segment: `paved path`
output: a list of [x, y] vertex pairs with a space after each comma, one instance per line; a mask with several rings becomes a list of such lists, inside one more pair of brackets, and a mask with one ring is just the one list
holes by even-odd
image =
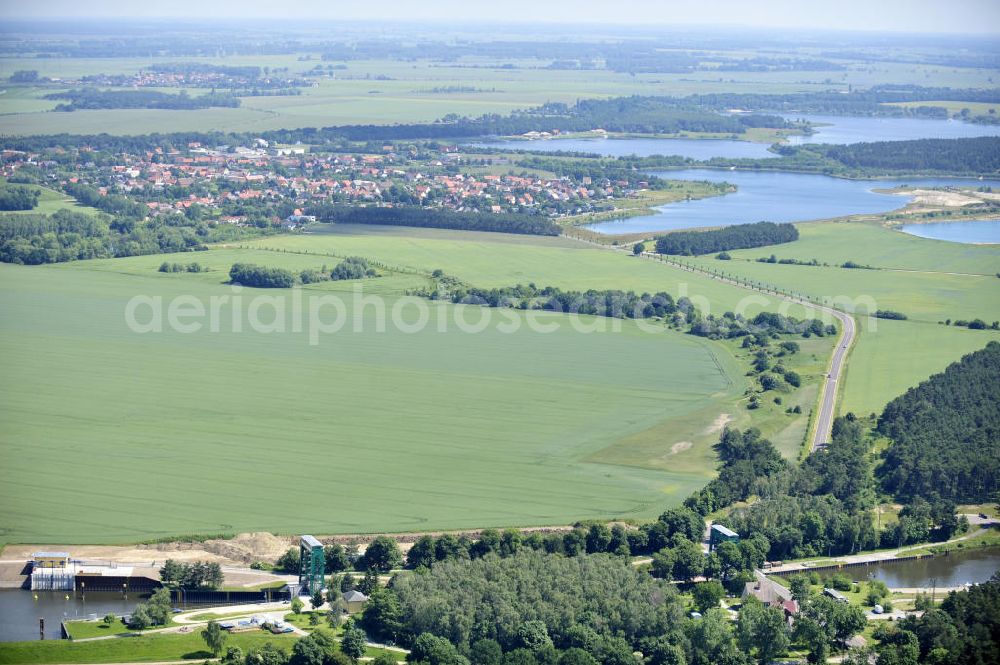
[[931, 545], [939, 545], [967, 540], [984, 534], [987, 529], [978, 529], [959, 537], [949, 540], [944, 543], [935, 543], [915, 544], [895, 549], [864, 553], [837, 557], [826, 560], [816, 560], [801, 562], [791, 562], [778, 566], [772, 567], [764, 572], [768, 574], [801, 571], [807, 571], [813, 568], [847, 564], [870, 563], [893, 560], [912, 552], [925, 548]]

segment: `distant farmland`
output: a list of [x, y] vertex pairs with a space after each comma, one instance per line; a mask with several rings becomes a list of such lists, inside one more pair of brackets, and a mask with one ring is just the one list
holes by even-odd
[[[182, 292], [200, 298], [229, 291], [218, 274], [189, 279], [155, 274], [127, 274], [138, 261], [157, 262], [162, 256], [44, 267], [0, 266], [0, 352], [6, 364], [0, 383], [0, 535], [5, 542], [97, 542], [132, 541], [186, 533], [215, 533], [247, 530], [341, 532], [567, 523], [585, 517], [652, 517], [703, 484], [712, 471], [711, 461], [675, 472], [584, 461], [624, 437], [676, 418], [729, 409], [744, 387], [735, 362], [722, 347], [679, 333], [645, 333], [625, 322], [620, 333], [580, 334], [556, 314], [557, 332], [502, 334], [492, 327], [479, 334], [425, 332], [339, 333], [309, 347], [304, 335], [131, 333], [123, 322], [124, 303], [136, 293], [169, 298]], [[685, 452], [707, 460], [707, 444]], [[691, 425], [703, 430], [711, 417]], [[484, 310], [472, 307], [471, 322]]]

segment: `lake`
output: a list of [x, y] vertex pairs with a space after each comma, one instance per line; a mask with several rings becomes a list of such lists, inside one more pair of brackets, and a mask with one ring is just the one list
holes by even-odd
[[715, 157], [736, 158], [772, 158], [774, 154], [768, 151], [769, 145], [738, 140], [716, 139], [679, 139], [645, 138], [620, 139], [612, 138], [568, 138], [545, 140], [501, 140], [473, 143], [478, 147], [545, 152], [567, 151], [593, 153], [611, 157], [617, 157], [634, 155], [642, 157], [654, 155], [678, 155], [692, 159], [705, 160]]
[[890, 588], [932, 587], [936, 582], [936, 587], [951, 587], [984, 582], [1000, 569], [1000, 549], [990, 548], [968, 551], [952, 551], [949, 555], [914, 560], [898, 563], [876, 563], [869, 566], [847, 568], [843, 570], [856, 581], [861, 581], [873, 578], [883, 580]]
[[989, 136], [1000, 136], [1000, 125], [983, 125], [963, 122], [957, 120], [906, 118], [881, 118], [790, 114], [782, 116], [790, 120], [806, 120], [816, 125], [816, 132], [809, 136], [790, 136], [788, 142], [793, 145], [809, 143], [838, 144], [847, 144], [861, 142], [910, 140], [930, 138], [940, 138], [944, 139]]
[[[705, 160], [715, 157], [760, 159], [774, 157], [766, 144], [724, 139], [618, 138], [563, 138], [546, 140], [497, 140], [469, 143], [477, 147], [544, 152], [568, 151], [594, 153], [610, 157], [664, 155], [678, 155], [692, 159]], [[861, 142], [931, 138], [961, 138], [1000, 135], [1000, 125], [980, 125], [953, 120], [802, 115], [784, 115], [789, 120], [804, 119], [819, 125], [812, 136], [789, 136], [789, 144], [820, 143], [843, 144]]]
[[905, 224], [900, 227], [901, 231], [915, 236], [932, 239], [969, 244], [1000, 244], [1000, 220], [985, 220], [978, 221], [942, 222], [919, 224]]
[[606, 234], [641, 233], [751, 223], [760, 221], [787, 222], [816, 220], [855, 214], [877, 214], [900, 208], [910, 201], [911, 197], [876, 193], [872, 189], [884, 189], [907, 185], [922, 187], [949, 186], [980, 186], [990, 182], [973, 179], [919, 178], [868, 180], [849, 180], [822, 175], [779, 172], [688, 169], [674, 171], [656, 172], [658, 176], [670, 179], [724, 181], [738, 186], [736, 193], [690, 201], [676, 202], [657, 207], [658, 213], [588, 225], [587, 229]]

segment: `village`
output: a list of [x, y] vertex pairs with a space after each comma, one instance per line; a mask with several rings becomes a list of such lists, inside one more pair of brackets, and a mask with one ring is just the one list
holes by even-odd
[[144, 206], [146, 219], [185, 213], [192, 221], [253, 226], [249, 218], [265, 217], [270, 223], [292, 229], [315, 218], [305, 210], [317, 204], [353, 204], [383, 206], [412, 206], [478, 213], [527, 213], [559, 217], [612, 209], [611, 199], [633, 198], [650, 186], [645, 180], [551, 177], [517, 168], [508, 157], [479, 154], [462, 146], [382, 146], [380, 152], [329, 152], [301, 144], [281, 146], [256, 138], [250, 146], [207, 146], [195, 140], [180, 148], [117, 153], [113, 162], [90, 160], [87, 146], [80, 146], [77, 155], [38, 153], [6, 149], [0, 156], [0, 176], [14, 180], [28, 171], [43, 170], [49, 186], [74, 196], [82, 186], [94, 188], [97, 196], [121, 195]]

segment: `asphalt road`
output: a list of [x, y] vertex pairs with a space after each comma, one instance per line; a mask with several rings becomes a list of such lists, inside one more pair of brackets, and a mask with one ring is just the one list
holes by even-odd
[[767, 294], [783, 300], [806, 305], [836, 318], [840, 323], [840, 333], [826, 379], [823, 383], [819, 410], [810, 450], [814, 451], [829, 442], [836, 403], [838, 383], [848, 356], [848, 352], [856, 335], [856, 324], [852, 316], [845, 312], [788, 296], [769, 289], [755, 287], [702, 270], [670, 260], [662, 256], [646, 253], [644, 256], [662, 261], [676, 267], [700, 274], [745, 289]]
[[837, 387], [847, 356], [848, 351], [856, 334], [856, 325], [853, 317], [841, 311], [828, 308], [817, 307], [835, 317], [841, 322], [841, 332], [831, 361], [829, 373], [824, 383], [817, 423], [812, 444], [812, 450], [816, 450], [820, 446], [828, 443], [832, 427], [833, 416], [836, 403]]

